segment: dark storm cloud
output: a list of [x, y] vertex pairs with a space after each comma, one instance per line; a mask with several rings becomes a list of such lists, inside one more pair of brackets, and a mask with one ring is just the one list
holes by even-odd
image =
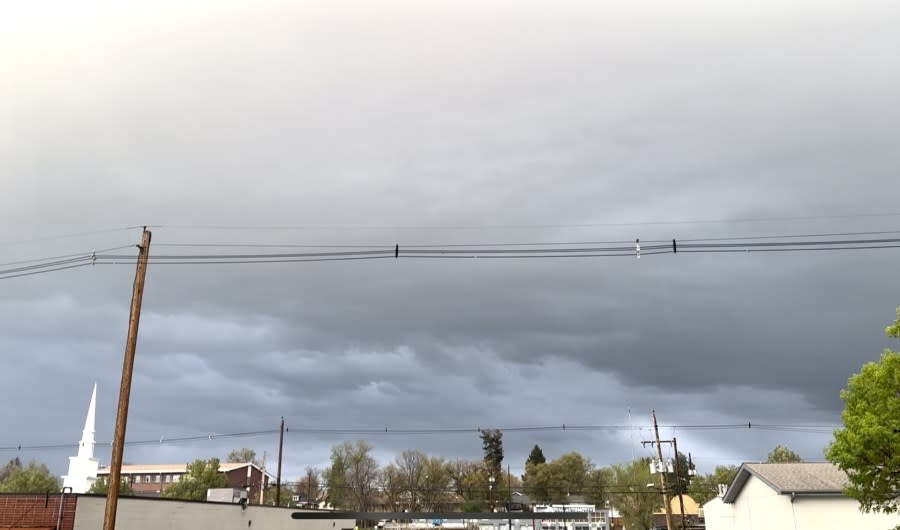
[[[23, 243], [44, 236], [155, 222], [153, 253], [199, 252], [166, 243], [458, 243], [658, 239], [898, 229], [896, 216], [745, 222], [753, 219], [896, 212], [899, 68], [887, 50], [896, 49], [896, 6], [872, 1], [850, 9], [837, 2], [727, 6], [699, 1], [683, 5], [563, 3], [552, 7], [499, 1], [491, 3], [309, 5], [168, 7], [156, 13], [87, 10], [54, 32], [25, 7], [14, 30], [15, 52], [0, 51], [10, 72], [0, 104], [0, 168], [7, 191], [0, 199], [0, 262], [135, 244], [137, 229]], [[131, 439], [273, 428], [283, 414], [297, 427], [505, 426], [573, 423], [622, 425], [630, 408], [639, 427], [655, 407], [665, 423], [835, 423], [846, 377], [885, 346], [881, 330], [899, 302], [891, 250], [851, 253], [648, 256], [597, 260], [382, 262], [206, 267], [152, 266], [148, 278], [129, 429]], [[0, 360], [16, 369], [0, 372], [7, 399], [25, 404], [0, 411], [0, 420], [13, 427], [1, 442], [55, 442], [78, 438], [91, 381], [100, 382], [99, 439], [110, 438], [131, 286], [131, 267], [101, 266], [2, 282]], [[551, 456], [578, 449], [603, 464], [627, 460], [644, 432], [610, 431], [508, 435], [505, 443], [514, 469], [536, 442]], [[747, 433], [675, 432], [705, 462], [761, 458], [776, 443], [787, 443], [806, 456], [817, 456], [829, 437], [752, 431]], [[385, 436], [370, 439], [383, 458], [410, 447], [466, 459], [480, 456], [477, 435], [412, 438]], [[241, 443], [274, 452], [272, 437], [129, 449], [128, 460], [165, 461], [220, 454]], [[307, 464], [322, 465], [338, 436], [289, 435], [288, 470], [295, 475]], [[176, 225], [325, 226], [328, 230], [210, 230]], [[60, 472], [66, 456], [36, 455]], [[652, 222], [693, 219], [726, 222], [660, 225]]]

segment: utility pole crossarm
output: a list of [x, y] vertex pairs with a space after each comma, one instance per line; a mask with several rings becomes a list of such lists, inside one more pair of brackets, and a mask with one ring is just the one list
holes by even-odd
[[[672, 517], [672, 512], [667, 489], [666, 478], [666, 473], [660, 472], [660, 487], [664, 504], [665, 515], [667, 530], [673, 530]], [[659, 460], [661, 463], [663, 460], [662, 451], [661, 447], [662, 443], [673, 443], [670, 441], [660, 441], [657, 421], [654, 409], [652, 414], [655, 437], [655, 440], [641, 441], [642, 445], [649, 444], [656, 447]]]

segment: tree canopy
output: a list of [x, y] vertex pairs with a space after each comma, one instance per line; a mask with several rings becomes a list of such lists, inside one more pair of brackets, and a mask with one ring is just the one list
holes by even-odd
[[261, 467], [261, 463], [258, 459], [255, 450], [248, 448], [241, 448], [239, 449], [233, 449], [227, 456], [225, 461], [231, 463], [252, 463]]
[[[900, 488], [900, 353], [885, 349], [879, 361], [865, 364], [859, 373], [850, 376], [847, 388], [840, 393], [845, 406], [842, 416], [844, 427], [835, 432], [834, 439], [826, 452], [826, 457], [847, 473], [850, 481], [845, 491], [848, 495], [858, 500], [863, 510], [888, 513], [900, 512], [900, 497], [896, 496]], [[895, 322], [884, 330], [891, 338], [900, 338], [900, 307]]]
[[611, 480], [610, 475], [596, 469], [590, 459], [576, 452], [570, 452], [557, 459], [543, 463], [526, 463], [526, 470], [525, 491], [535, 500], [539, 502], [551, 502], [556, 503], [565, 502], [569, 495], [582, 495], [599, 503], [605, 500], [605, 491], [607, 483]]
[[801, 457], [796, 453], [785, 446], [777, 445], [767, 456], [766, 463], [797, 463], [802, 461]]
[[730, 486], [737, 474], [738, 470], [737, 466], [730, 465], [728, 466], [717, 466], [712, 474], [698, 475], [693, 477], [688, 488], [687, 493], [696, 501], [701, 505], [714, 498], [717, 494], [719, 484]]
[[[87, 493], [107, 495], [109, 488], [107, 477], [101, 476], [95, 480], [88, 491]], [[131, 496], [135, 494], [133, 489], [126, 479], [120, 480], [119, 494], [123, 496]]]
[[379, 477], [379, 468], [377, 463], [371, 455], [372, 448], [366, 441], [358, 440], [354, 443], [346, 442], [332, 447], [332, 465], [326, 474], [330, 500], [334, 506], [351, 508], [357, 511], [367, 511], [373, 502]]
[[612, 467], [617, 491], [611, 496], [613, 505], [619, 510], [626, 528], [638, 530], [650, 530], [654, 528], [653, 521], [653, 512], [663, 507], [662, 497], [660, 493], [647, 486], [654, 481], [646, 461], [636, 460], [628, 464], [615, 465]]
[[12, 459], [0, 469], [0, 483], [4, 482], [14, 470], [23, 468], [21, 463], [20, 458], [16, 457]]
[[191, 500], [206, 500], [207, 489], [227, 487], [227, 480], [224, 474], [219, 472], [219, 458], [212, 458], [208, 460], [199, 459], [189, 464], [187, 472], [180, 480], [169, 485], [163, 492], [164, 497]]
[[61, 487], [59, 478], [51, 474], [47, 466], [43, 464], [39, 464], [34, 461], [29, 462], [24, 468], [17, 459], [8, 463], [4, 470], [6, 477], [0, 484], [0, 493], [37, 493], [58, 492]]

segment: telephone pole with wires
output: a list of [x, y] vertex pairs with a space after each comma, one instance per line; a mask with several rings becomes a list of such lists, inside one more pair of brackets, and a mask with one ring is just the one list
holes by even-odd
[[[660, 472], [660, 485], [661, 493], [663, 498], [666, 524], [667, 530], [673, 530], [671, 507], [670, 505], [666, 481], [666, 476], [665, 472]], [[642, 441], [642, 445], [655, 445], [660, 463], [662, 463], [663, 459], [657, 421], [655, 410], [652, 413], [655, 436], [655, 440]]]
[[124, 359], [110, 466], [110, 472], [108, 480], [109, 485], [106, 502], [104, 518], [103, 530], [114, 530], [115, 528], [124, 445], [132, 379], [142, 301], [151, 239], [151, 233], [144, 226], [137, 261]]

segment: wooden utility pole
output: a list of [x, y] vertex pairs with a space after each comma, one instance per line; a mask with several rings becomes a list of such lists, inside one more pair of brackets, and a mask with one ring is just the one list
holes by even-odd
[[507, 467], [508, 481], [508, 499], [507, 503], [508, 523], [508, 530], [512, 530], [511, 517], [512, 494], [511, 483], [511, 479], [510, 466], [509, 463]]
[[[672, 521], [672, 516], [667, 489], [666, 478], [666, 474], [664, 470], [660, 475], [661, 488], [663, 498], [667, 530], [673, 530]], [[663, 464], [663, 459], [659, 435], [656, 414], [655, 416], [655, 409], [652, 413], [656, 445], [658, 454], [659, 462]]]
[[260, 482], [260, 487], [259, 504], [262, 505], [264, 504], [264, 495], [266, 487], [266, 467], [267, 453], [268, 452], [264, 451], [262, 463], [262, 474]]
[[687, 525], [683, 497], [683, 490], [686, 484], [682, 485], [679, 466], [679, 462], [676, 438], [673, 436], [672, 441], [675, 457], [675, 462], [674, 466], [676, 486], [677, 487], [681, 517], [681, 530], [687, 530]]
[[139, 326], [141, 307], [151, 239], [151, 233], [144, 227], [137, 261], [133, 292], [120, 389], [108, 482], [108, 489], [104, 519], [103, 530], [114, 530], [115, 528], [124, 445], [134, 362]]
[[279, 448], [276, 483], [276, 506], [280, 506], [281, 482], [282, 461], [283, 453], [283, 445], [285, 425], [283, 416], [281, 416]]

